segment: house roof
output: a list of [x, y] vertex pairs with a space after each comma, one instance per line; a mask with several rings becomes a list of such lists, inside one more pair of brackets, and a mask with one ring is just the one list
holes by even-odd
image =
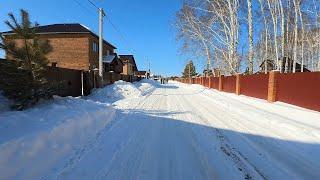
[[132, 64], [134, 65], [134, 70], [137, 71], [138, 71], [136, 63], [133, 55], [119, 55], [120, 59], [124, 62], [127, 61]]
[[111, 55], [103, 56], [103, 63], [110, 63], [114, 60], [115, 60], [117, 56], [115, 55], [117, 54], [113, 54]]
[[137, 71], [133, 74], [138, 75], [146, 75], [147, 71]]
[[[268, 59], [267, 59], [267, 63], [271, 65], [274, 65], [274, 62], [272, 60]], [[265, 60], [261, 62], [260, 67], [264, 66], [264, 65], [266, 61], [266, 60]]]
[[[69, 24], [53, 24], [35, 27], [35, 30], [36, 34], [90, 34], [96, 37], [97, 38], [99, 38], [98, 35], [97, 35], [90, 30], [90, 29], [83, 25], [78, 23], [71, 23]], [[5, 35], [9, 35], [13, 34], [13, 31], [7, 31], [0, 34]], [[110, 43], [104, 40], [104, 43], [110, 46], [115, 49], [117, 48]]]
[[[293, 67], [293, 63], [294, 61], [290, 58], [284, 57], [281, 59], [279, 59], [283, 70], [284, 68], [285, 70], [286, 62], [287, 61], [288, 61], [288, 65], [292, 67]], [[276, 62], [273, 61], [269, 59], [267, 59], [268, 66], [269, 65], [275, 66]], [[300, 63], [296, 62], [295, 61], [296, 65], [296, 70], [299, 70], [297, 71], [301, 70], [302, 65]], [[306, 72], [310, 72], [310, 70], [305, 67], [307, 66], [303, 65], [303, 71]], [[263, 67], [266, 61], [265, 59], [260, 65], [260, 68]]]

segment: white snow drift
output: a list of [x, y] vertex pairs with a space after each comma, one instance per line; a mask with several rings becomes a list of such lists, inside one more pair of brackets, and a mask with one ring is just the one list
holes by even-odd
[[115, 116], [115, 109], [108, 104], [116, 101], [122, 99], [134, 97], [141, 97], [145, 91], [150, 91], [155, 87], [148, 83], [143, 82], [134, 84], [119, 81], [114, 84], [105, 88], [96, 90], [90, 97], [84, 98], [65, 97], [67, 98], [56, 97], [53, 101], [44, 102], [28, 110], [20, 112], [14, 111], [9, 111], [9, 101], [1, 95], [0, 98], [0, 179], [9, 179], [13, 178], [22, 179], [32, 179], [42, 177], [55, 171], [65, 164], [70, 156], [75, 153], [79, 153], [79, 149], [95, 139], [97, 136]]

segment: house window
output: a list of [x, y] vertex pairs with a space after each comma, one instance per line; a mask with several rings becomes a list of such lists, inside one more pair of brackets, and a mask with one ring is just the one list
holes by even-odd
[[98, 52], [98, 44], [95, 42], [93, 42], [93, 50], [94, 52]]

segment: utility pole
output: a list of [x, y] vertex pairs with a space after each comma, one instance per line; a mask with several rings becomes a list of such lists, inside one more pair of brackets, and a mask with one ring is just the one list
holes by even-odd
[[103, 85], [103, 18], [105, 15], [105, 14], [102, 8], [99, 8], [99, 72], [100, 82], [101, 88]]

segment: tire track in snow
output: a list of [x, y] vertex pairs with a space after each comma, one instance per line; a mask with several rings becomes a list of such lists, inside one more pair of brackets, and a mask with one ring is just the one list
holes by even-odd
[[[211, 126], [210, 123], [200, 114], [209, 114], [198, 111], [201, 107], [196, 107], [193, 102], [195, 102], [199, 102], [194, 100], [191, 103], [191, 98], [194, 95], [189, 95], [188, 98], [181, 98], [186, 102], [182, 104], [187, 104], [192, 110], [192, 114], [197, 117], [199, 118], [196, 118], [200, 120], [205, 124], [206, 124], [214, 129], [214, 133], [217, 138], [220, 142], [220, 147], [221, 151], [225, 154], [227, 158], [232, 160], [237, 167], [239, 171], [243, 174], [243, 178], [246, 179], [256, 179], [260, 178], [262, 179], [266, 179], [265, 177], [254, 165], [247, 161], [247, 158], [246, 158], [234, 148], [232, 147], [230, 142], [228, 140], [219, 129], [216, 128]], [[183, 108], [185, 107], [180, 106]], [[199, 105], [198, 103], [196, 104]]]
[[[306, 158], [301, 156], [305, 154], [298, 154], [291, 149], [292, 147], [284, 151], [280, 143], [277, 141], [266, 139], [265, 140], [267, 144], [263, 144], [255, 139], [251, 139], [247, 137], [241, 133], [238, 135], [249, 145], [256, 150], [257, 154], [265, 160], [260, 159], [260, 163], [266, 161], [268, 166], [273, 166], [274, 170], [275, 170], [283, 176], [301, 177], [301, 175], [315, 177], [316, 171], [316, 167], [312, 166], [313, 163]], [[248, 134], [255, 134], [254, 130], [257, 128], [261, 132], [268, 132], [270, 133], [267, 125], [265, 126], [258, 125], [252, 121], [250, 125], [245, 126], [245, 123], [249, 117], [246, 117], [238, 113], [233, 112], [223, 107], [219, 106], [219, 104], [214, 103], [214, 100], [206, 101], [198, 97], [198, 100], [194, 99], [194, 101], [197, 101], [199, 106], [198, 110], [202, 109], [201, 113], [206, 114], [208, 118], [212, 116], [215, 121], [218, 121], [226, 127], [226, 129], [237, 129], [241, 132], [248, 132]], [[274, 177], [273, 173], [268, 175], [270, 175]], [[276, 130], [271, 133], [275, 134]], [[239, 150], [238, 152], [242, 154]], [[267, 146], [271, 145], [271, 147]], [[277, 170], [282, 169], [279, 171]]]
[[[140, 145], [136, 148], [128, 148], [134, 150], [130, 152], [128, 152], [132, 155], [130, 156], [135, 158], [131, 161], [136, 162], [140, 162], [141, 155], [143, 154], [144, 149], [142, 149], [147, 141], [143, 139], [147, 138], [146, 133], [146, 132], [141, 130], [143, 127], [147, 128], [149, 128], [142, 125], [144, 124], [141, 124], [141, 128], [139, 128], [140, 131], [137, 132], [134, 137], [131, 137], [129, 141], [118, 150], [113, 156], [109, 163], [104, 166], [97, 174], [94, 178], [95, 179], [106, 179], [110, 173], [114, 173], [116, 171], [112, 171], [112, 169], [116, 163], [114, 162], [118, 159], [122, 159], [119, 157], [126, 151], [128, 146], [137, 144], [136, 141], [141, 141], [143, 142], [138, 144]], [[153, 110], [154, 109], [158, 109], [157, 106], [159, 107], [163, 99], [159, 97], [156, 98], [149, 98], [152, 99], [152, 102], [146, 103], [143, 104], [147, 106], [146, 107], [142, 106], [138, 109], [143, 109], [147, 111], [149, 111], [147, 109]], [[129, 173], [131, 169], [136, 167], [139, 166], [135, 163], [134, 164], [134, 165], [130, 167], [126, 164], [128, 161], [123, 160], [125, 161], [121, 162], [125, 164], [120, 165], [120, 167], [125, 167], [127, 173], [119, 174], [119, 180], [120, 179], [127, 179], [128, 177], [128, 173]], [[147, 97], [154, 97], [153, 92]], [[131, 120], [135, 120], [137, 119], [133, 119]], [[120, 178], [121, 175], [122, 177], [122, 178]], [[127, 177], [123, 177], [124, 176], [127, 176]], [[129, 115], [131, 114], [130, 112]]]
[[[42, 178], [40, 178], [44, 180], [49, 179], [59, 179], [62, 177], [65, 172], [69, 172], [75, 165], [81, 161], [84, 156], [90, 153], [94, 149], [99, 146], [101, 140], [104, 136], [106, 132], [111, 131], [114, 126], [115, 125], [120, 122], [120, 121], [128, 118], [130, 114], [128, 112], [125, 117], [121, 117], [120, 119], [117, 118], [119, 114], [119, 110], [116, 110], [116, 114], [115, 119], [114, 119], [106, 125], [106, 127], [99, 132], [98, 132], [96, 136], [93, 140], [83, 147], [77, 150], [76, 151], [73, 156], [70, 157], [63, 167], [63, 168], [59, 170], [55, 173]], [[145, 96], [143, 96], [139, 102], [131, 109], [133, 110], [137, 109], [145, 104], [151, 94]], [[51, 177], [53, 176], [54, 178]]]

